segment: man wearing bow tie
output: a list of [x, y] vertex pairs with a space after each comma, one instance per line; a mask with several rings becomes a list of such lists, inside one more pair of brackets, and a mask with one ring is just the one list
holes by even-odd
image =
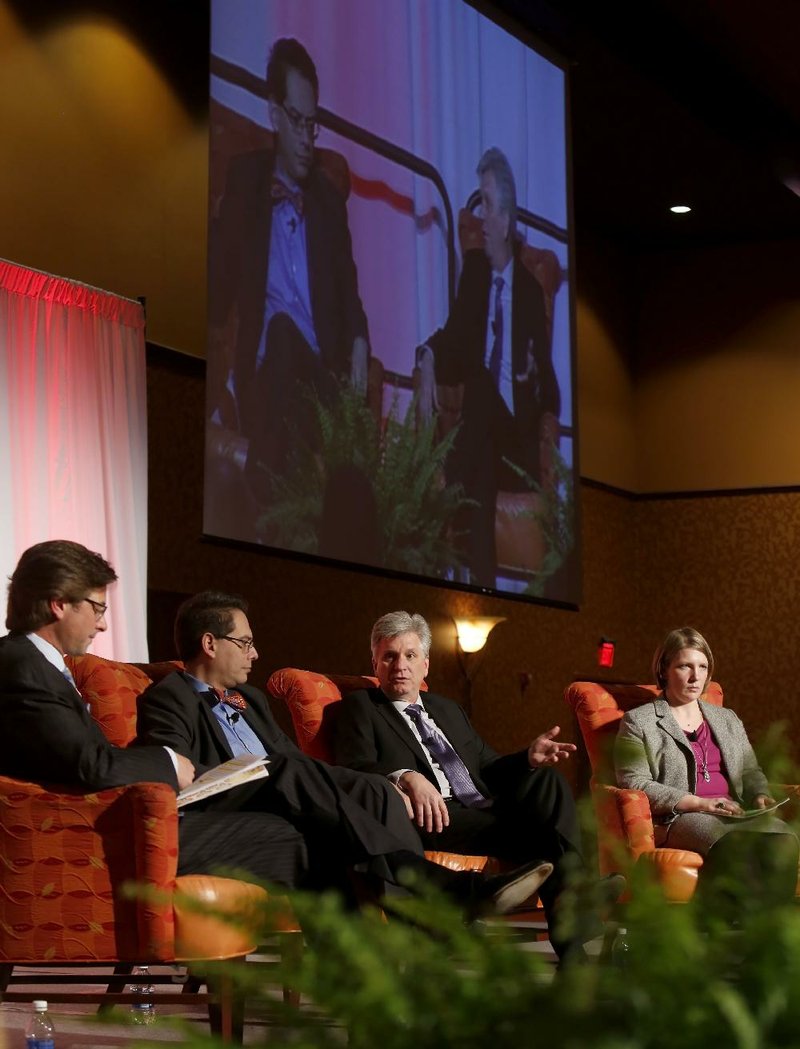
[[218, 215], [209, 232], [211, 356], [222, 352], [224, 328], [234, 310], [238, 323], [228, 386], [234, 394], [239, 428], [250, 440], [246, 472], [253, 491], [262, 502], [268, 490], [265, 471], [282, 472], [296, 436], [313, 443], [314, 410], [305, 390], [327, 405], [336, 397], [338, 380], [347, 379], [358, 389], [366, 389], [369, 329], [359, 295], [345, 200], [315, 161], [319, 85], [315, 65], [303, 46], [293, 38], [278, 39], [270, 52], [266, 75], [269, 121], [275, 137], [275, 151], [259, 150], [236, 156], [231, 162]]

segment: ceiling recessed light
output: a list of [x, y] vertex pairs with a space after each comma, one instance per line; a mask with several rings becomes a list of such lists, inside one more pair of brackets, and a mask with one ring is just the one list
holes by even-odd
[[687, 205], [679, 204], [670, 207], [670, 211], [675, 214], [686, 214], [691, 212], [691, 207]]

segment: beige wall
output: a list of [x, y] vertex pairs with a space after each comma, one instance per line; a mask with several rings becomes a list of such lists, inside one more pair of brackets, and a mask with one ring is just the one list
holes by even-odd
[[18, 23], [7, 5], [0, 1], [0, 125], [3, 129], [4, 164], [0, 165], [0, 197], [3, 209], [0, 255], [12, 261], [88, 283], [134, 298], [147, 297], [149, 339], [193, 354], [206, 354], [206, 265], [207, 125], [190, 119], [160, 71], [138, 44], [110, 20], [79, 18], [32, 39]]
[[800, 484], [800, 411], [800, 243], [784, 243], [741, 245], [652, 258], [649, 263], [637, 340], [638, 375], [636, 385], [637, 491], [705, 490]]

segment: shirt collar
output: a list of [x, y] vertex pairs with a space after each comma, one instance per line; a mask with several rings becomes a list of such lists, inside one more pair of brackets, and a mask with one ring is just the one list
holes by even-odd
[[514, 257], [512, 252], [511, 257], [503, 270], [499, 273], [493, 270], [492, 271], [492, 282], [498, 277], [502, 277], [504, 282], [504, 289], [502, 290], [510, 289], [513, 278]]
[[[183, 675], [196, 693], [201, 696], [210, 694], [213, 697], [215, 697], [210, 685], [206, 682], [199, 679], [184, 669]], [[219, 701], [215, 698], [211, 706], [216, 705]]]
[[66, 665], [63, 654], [56, 649], [54, 645], [47, 641], [35, 632], [31, 632], [26, 635], [27, 639], [31, 642], [50, 664], [53, 666], [63, 675]]
[[424, 714], [426, 712], [420, 696], [413, 705], [404, 699], [400, 700], [392, 701], [392, 705], [400, 714], [404, 713], [409, 706], [415, 706]]

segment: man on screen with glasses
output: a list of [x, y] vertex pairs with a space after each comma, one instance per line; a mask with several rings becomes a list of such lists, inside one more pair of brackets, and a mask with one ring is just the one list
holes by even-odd
[[271, 48], [266, 75], [269, 123], [274, 133], [274, 150], [251, 151], [232, 158], [218, 215], [209, 232], [211, 353], [221, 353], [224, 328], [235, 309], [237, 327], [228, 386], [235, 396], [238, 429], [250, 440], [246, 471], [252, 489], [262, 503], [269, 490], [268, 472], [283, 473], [294, 440], [313, 443], [314, 409], [308, 391], [325, 405], [335, 400], [338, 380], [349, 379], [358, 390], [367, 388], [368, 325], [359, 295], [345, 199], [316, 162], [318, 80], [315, 65], [305, 48], [294, 38], [281, 38]]

